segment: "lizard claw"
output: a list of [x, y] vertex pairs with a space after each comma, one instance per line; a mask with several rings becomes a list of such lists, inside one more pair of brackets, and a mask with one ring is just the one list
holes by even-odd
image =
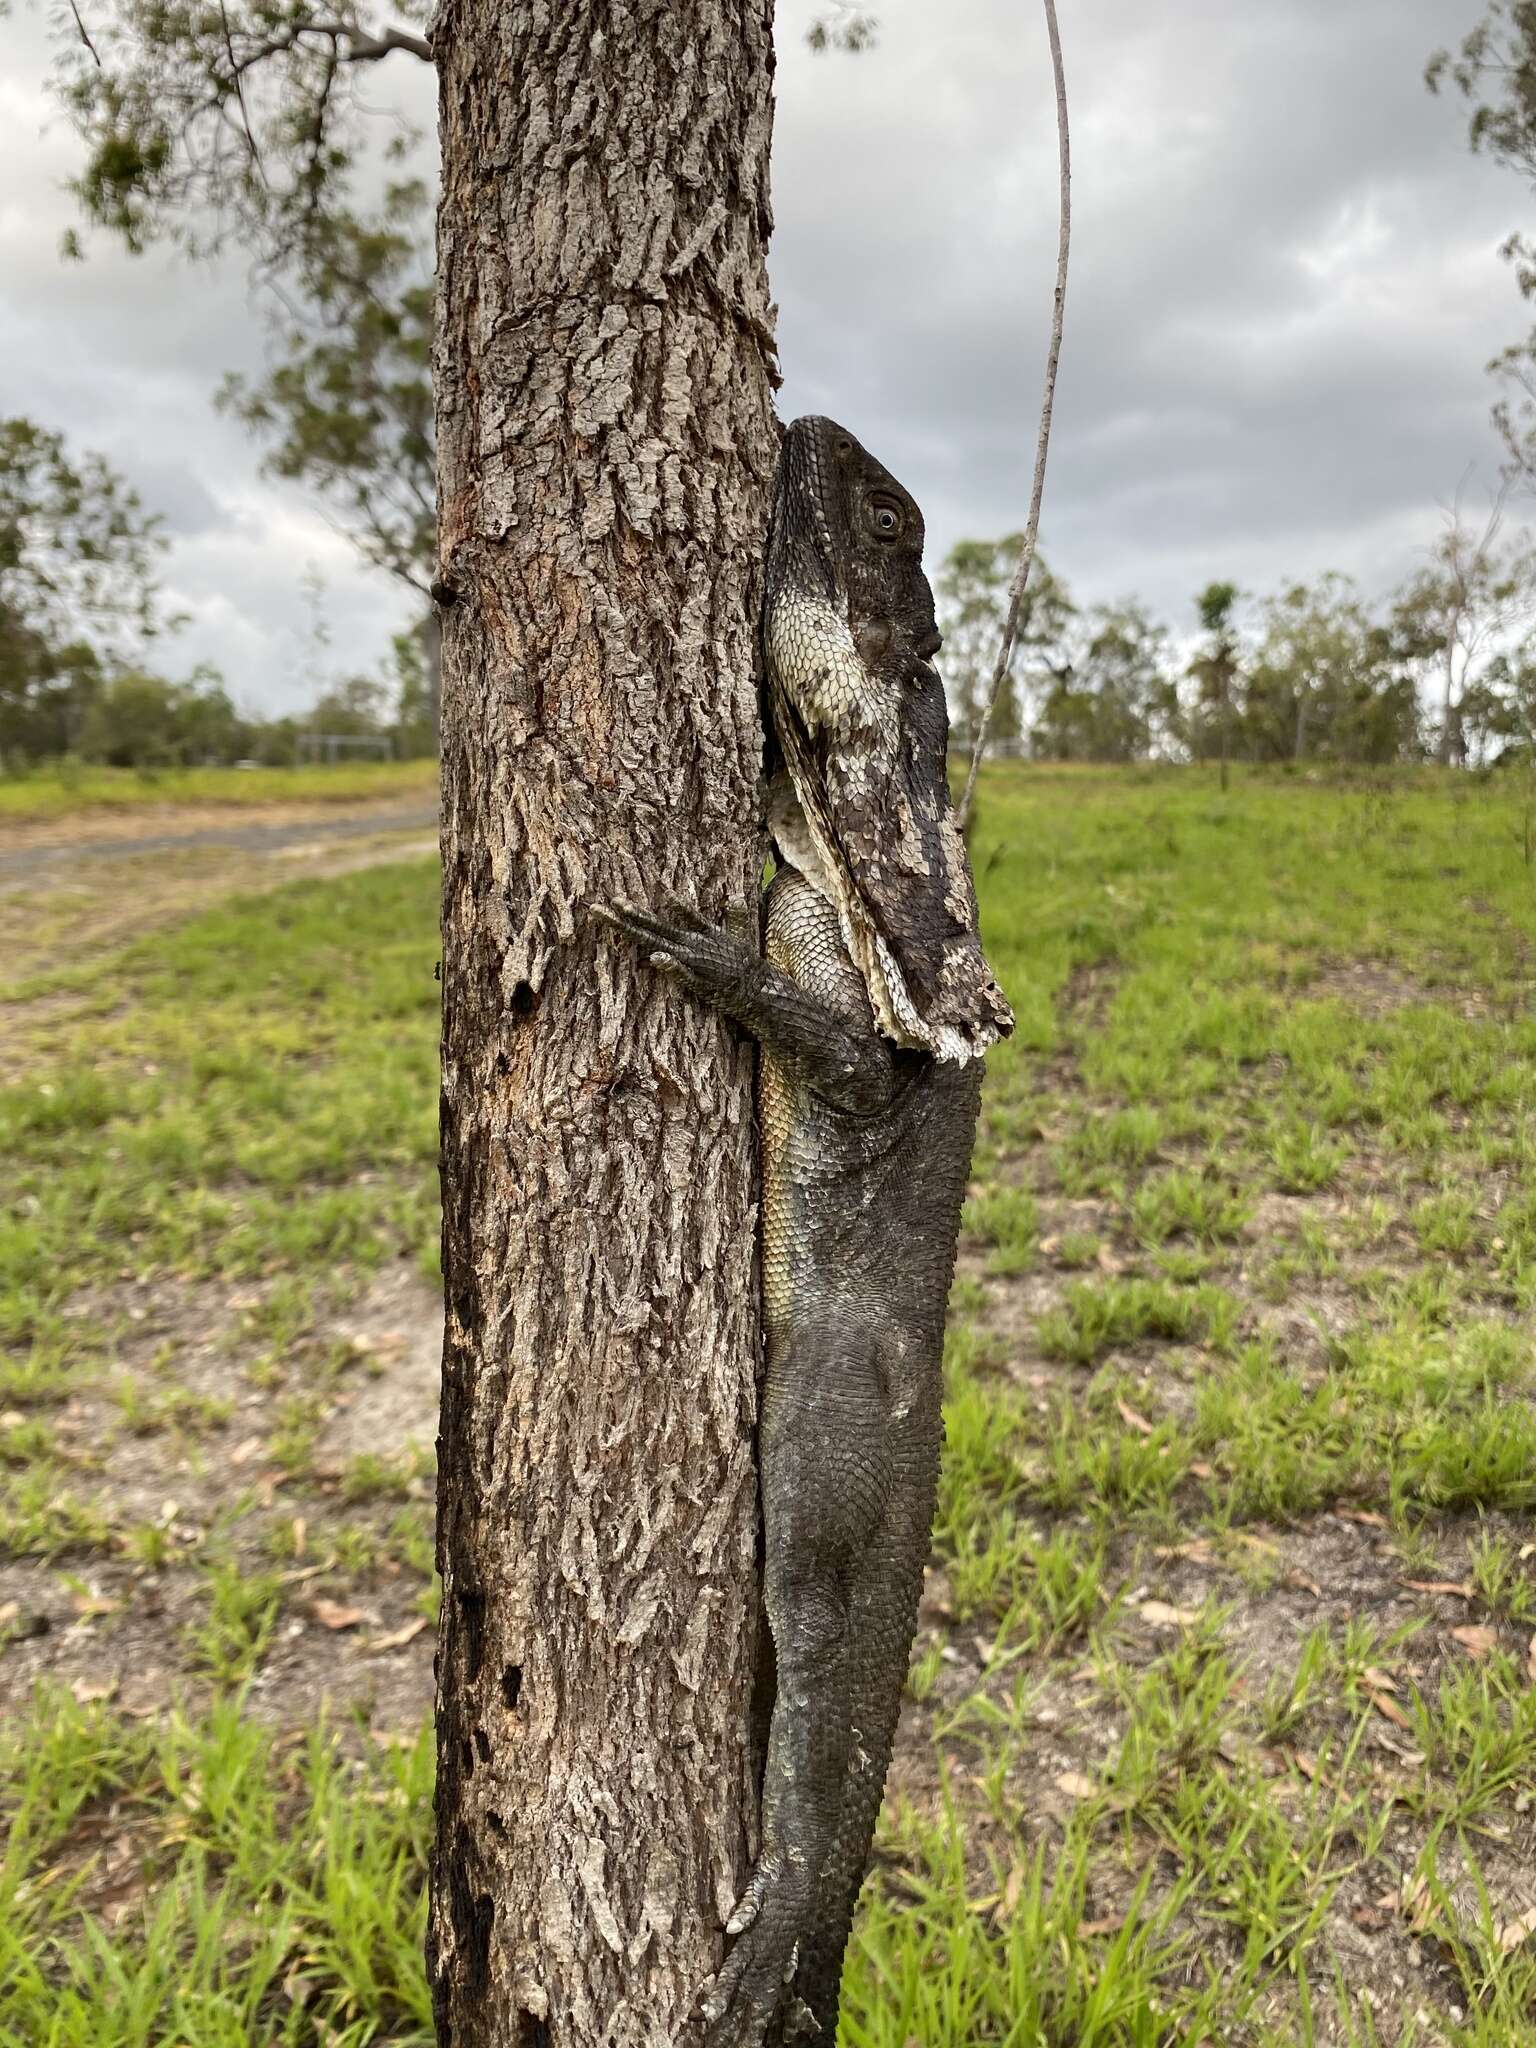
[[700, 2007], [707, 2025], [706, 2048], [761, 2048], [797, 1967], [812, 1895], [802, 1865], [774, 1854], [759, 1863], [725, 1930], [738, 1937]]
[[671, 900], [662, 914], [625, 903], [591, 904], [591, 913], [597, 920], [628, 938], [643, 951], [650, 964], [678, 977], [703, 994], [731, 984], [739, 975], [743, 949], [686, 905]]
[[751, 1926], [758, 1916], [770, 1874], [767, 1863], [759, 1865], [747, 1887], [742, 1894], [724, 1930], [728, 1936], [738, 1935]]

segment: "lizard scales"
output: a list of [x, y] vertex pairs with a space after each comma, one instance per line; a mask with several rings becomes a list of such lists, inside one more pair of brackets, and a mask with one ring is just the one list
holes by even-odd
[[605, 913], [653, 959], [758, 1038], [763, 1175], [763, 1300], [766, 1353], [759, 1449], [765, 1532], [764, 1593], [777, 1664], [758, 1861], [727, 1930], [735, 1941], [702, 2006], [709, 2048], [758, 2048], [766, 2039], [834, 2041], [843, 1956], [886, 1777], [929, 1546], [939, 1460], [942, 1332], [979, 1106], [982, 1054], [1014, 1021], [980, 948], [974, 887], [946, 783], [947, 720], [931, 591], [922, 569], [923, 520], [910, 494], [835, 421], [807, 417], [788, 427], [779, 458], [768, 544], [762, 637], [769, 698], [769, 820], [778, 866], [766, 893], [762, 956], [682, 906]]

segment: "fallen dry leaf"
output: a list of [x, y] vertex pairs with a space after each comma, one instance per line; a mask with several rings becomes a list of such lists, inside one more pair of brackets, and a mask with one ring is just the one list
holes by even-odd
[[1079, 1938], [1089, 1938], [1117, 1933], [1124, 1924], [1123, 1915], [1114, 1915], [1108, 1917], [1079, 1923], [1077, 1930]]
[[83, 1618], [94, 1618], [120, 1612], [123, 1602], [110, 1596], [91, 1592], [80, 1592], [73, 1595], [72, 1602], [74, 1613]]
[[1398, 1900], [1398, 1908], [1414, 1932], [1422, 1933], [1431, 1925], [1435, 1917], [1436, 1909], [1427, 1884], [1423, 1879], [1405, 1879]]
[[336, 1631], [349, 1629], [368, 1619], [363, 1609], [338, 1604], [322, 1597], [318, 1597], [310, 1603], [310, 1610], [314, 1618], [329, 1630]]
[[1085, 1799], [1096, 1795], [1098, 1788], [1092, 1779], [1072, 1770], [1058, 1774], [1054, 1781], [1057, 1788], [1073, 1799]]
[[1361, 1675], [1364, 1683], [1368, 1689], [1394, 1694], [1399, 1690], [1398, 1683], [1393, 1675], [1379, 1667], [1370, 1666], [1364, 1668]]
[[1475, 1660], [1481, 1660], [1487, 1656], [1497, 1647], [1499, 1638], [1496, 1629], [1481, 1625], [1466, 1625], [1451, 1629], [1450, 1634], [1465, 1652]]
[[118, 1688], [118, 1681], [115, 1676], [101, 1681], [96, 1681], [80, 1678], [71, 1683], [70, 1690], [76, 1702], [83, 1705], [112, 1699]]
[[1523, 1944], [1536, 1929], [1536, 1906], [1502, 1924], [1497, 1929], [1497, 1939], [1501, 1952], [1508, 1954]]
[[426, 1616], [418, 1616], [399, 1628], [384, 1635], [367, 1640], [364, 1646], [369, 1652], [376, 1653], [390, 1651], [404, 1646], [421, 1634], [428, 1625]]
[[1527, 1664], [1528, 1674], [1534, 1683], [1536, 1680], [1536, 1634], [1533, 1634], [1528, 1647]]
[[1469, 1583], [1440, 1580], [1419, 1581], [1408, 1579], [1400, 1582], [1408, 1589], [1427, 1594], [1456, 1596], [1466, 1599], [1474, 1598], [1474, 1589]]
[[1121, 1419], [1132, 1429], [1145, 1436], [1150, 1436], [1155, 1433], [1153, 1424], [1122, 1399], [1117, 1399], [1116, 1406]]
[[1308, 1592], [1315, 1598], [1321, 1598], [1323, 1589], [1317, 1580], [1298, 1568], [1293, 1568], [1285, 1574], [1284, 1583], [1288, 1586]]
[[258, 1436], [250, 1436], [227, 1452], [227, 1461], [230, 1465], [239, 1466], [244, 1464], [261, 1452], [264, 1440]]
[[1353, 1509], [1341, 1509], [1337, 1511], [1341, 1518], [1363, 1526], [1374, 1528], [1385, 1528], [1389, 1526], [1386, 1515], [1373, 1511]]
[[1379, 1714], [1396, 1725], [1406, 1729], [1411, 1725], [1408, 1717], [1400, 1706], [1387, 1694], [1373, 1691], [1368, 1691], [1367, 1696], [1371, 1704]]
[[1136, 1612], [1153, 1627], [1188, 1627], [1200, 1620], [1200, 1610], [1181, 1608], [1156, 1599], [1150, 1599], [1141, 1603]]

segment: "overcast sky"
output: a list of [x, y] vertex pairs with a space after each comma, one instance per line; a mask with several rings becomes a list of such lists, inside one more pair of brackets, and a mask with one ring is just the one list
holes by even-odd
[[[1043, 534], [1052, 563], [1084, 601], [1137, 593], [1180, 632], [1192, 624], [1191, 593], [1218, 576], [1257, 591], [1336, 567], [1379, 595], [1418, 564], [1469, 464], [1488, 487], [1497, 468], [1484, 363], [1528, 322], [1498, 245], [1513, 227], [1536, 225], [1536, 195], [1465, 148], [1462, 105], [1423, 91], [1424, 59], [1478, 20], [1475, 0], [1060, 0], [1074, 127], [1074, 267]], [[931, 568], [954, 538], [1017, 528], [1026, 507], [1056, 242], [1055, 135], [1043, 21], [1022, 0], [878, 0], [879, 43], [864, 56], [811, 56], [801, 41], [809, 5], [781, 6], [772, 280], [781, 308], [784, 412], [828, 411], [847, 423], [911, 488], [928, 515]], [[198, 269], [162, 253], [135, 261], [98, 236], [84, 266], [59, 261], [78, 144], [49, 96], [50, 50], [42, 20], [24, 10], [8, 22], [0, 97], [0, 412], [22, 411], [107, 454], [168, 521], [172, 599], [192, 616], [175, 660], [217, 662], [241, 701], [276, 709], [305, 704], [320, 673], [378, 665], [412, 605], [389, 579], [365, 568], [306, 496], [259, 478], [257, 450], [211, 404], [224, 371], [261, 367], [263, 323], [239, 265]], [[431, 117], [426, 68], [399, 58], [375, 82]], [[315, 658], [305, 573], [321, 576], [332, 648]]]

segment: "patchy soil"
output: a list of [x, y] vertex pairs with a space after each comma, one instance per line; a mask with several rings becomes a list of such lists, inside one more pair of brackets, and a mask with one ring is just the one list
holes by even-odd
[[[441, 1328], [440, 1298], [404, 1263], [373, 1278], [354, 1299], [321, 1307], [302, 1332], [275, 1345], [260, 1327], [274, 1290], [153, 1283], [80, 1296], [66, 1311], [102, 1334], [102, 1371], [48, 1415], [58, 1484], [97, 1503], [109, 1530], [106, 1545], [0, 1565], [0, 1715], [14, 1711], [43, 1677], [146, 1716], [210, 1688], [198, 1639], [210, 1620], [209, 1567], [231, 1557], [245, 1575], [271, 1577], [276, 1612], [250, 1682], [249, 1711], [284, 1728], [355, 1710], [376, 1727], [413, 1733], [430, 1703], [434, 1634], [424, 1608], [431, 1472], [414, 1470], [436, 1434]], [[295, 1401], [303, 1402], [307, 1430], [300, 1443], [283, 1444]], [[396, 1555], [401, 1514], [416, 1525], [413, 1555]]]

